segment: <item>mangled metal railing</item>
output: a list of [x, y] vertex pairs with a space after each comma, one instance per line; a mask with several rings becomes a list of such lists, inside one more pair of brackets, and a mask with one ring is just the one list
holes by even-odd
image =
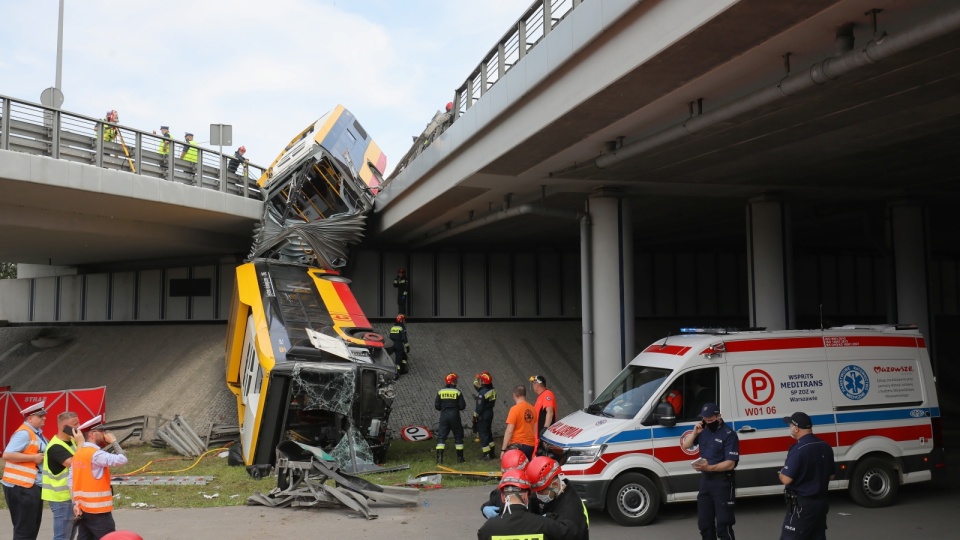
[[[416, 505], [419, 497], [419, 490], [410, 488], [379, 485], [341, 471], [334, 458], [319, 448], [292, 441], [286, 441], [277, 446], [277, 487], [266, 494], [256, 493], [247, 499], [247, 504], [277, 507], [335, 507], [344, 506], [361, 513], [369, 520], [378, 516], [371, 511], [369, 503], [404, 505]], [[328, 484], [329, 479], [333, 481], [333, 485]]]
[[196, 457], [198, 457], [207, 451], [207, 446], [204, 442], [180, 415], [175, 415], [173, 420], [169, 421], [158, 429], [158, 436], [165, 442], [176, 450], [182, 455]]

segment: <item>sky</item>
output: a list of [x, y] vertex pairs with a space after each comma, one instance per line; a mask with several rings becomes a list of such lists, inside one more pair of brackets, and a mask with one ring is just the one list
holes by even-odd
[[[532, 2], [525, 0], [142, 0], [65, 0], [62, 65], [63, 110], [101, 119], [110, 108], [118, 110], [121, 124], [150, 132], [168, 124], [175, 139], [190, 131], [201, 144], [209, 139], [210, 124], [232, 124], [234, 147], [244, 145], [252, 162], [266, 167], [298, 132], [340, 103], [352, 112], [388, 156], [388, 173], [438, 110], [442, 109], [477, 64]], [[38, 103], [42, 91], [56, 82], [58, 0], [0, 0], [0, 95]]]

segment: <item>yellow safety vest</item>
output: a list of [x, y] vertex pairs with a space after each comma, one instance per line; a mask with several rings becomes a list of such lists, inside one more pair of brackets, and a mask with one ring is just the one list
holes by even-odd
[[76, 450], [73, 444], [62, 441], [57, 437], [52, 437], [44, 454], [41, 499], [53, 502], [65, 502], [71, 499], [69, 488], [67, 483], [69, 467], [65, 467], [59, 474], [54, 475], [49, 467], [49, 450], [55, 446], [62, 446], [68, 450], [72, 456]]
[[118, 128], [106, 124], [106, 120], [103, 120], [103, 137], [104, 141], [111, 142], [115, 139], [117, 134]]
[[169, 144], [170, 134], [166, 134], [159, 144], [158, 153], [161, 155], [165, 156], [169, 154]]
[[198, 154], [197, 145], [192, 141], [190, 141], [189, 144], [190, 145], [187, 149], [183, 157], [185, 161], [193, 163], [197, 163]]

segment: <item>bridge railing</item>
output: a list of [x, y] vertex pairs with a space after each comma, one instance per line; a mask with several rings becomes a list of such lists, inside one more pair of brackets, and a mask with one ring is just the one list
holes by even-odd
[[260, 199], [260, 190], [256, 180], [262, 175], [264, 168], [253, 164], [239, 166], [236, 173], [229, 170], [230, 156], [217, 151], [196, 146], [196, 162], [184, 160], [184, 150], [190, 146], [184, 141], [164, 138], [160, 135], [117, 124], [107, 123], [99, 119], [42, 106], [38, 104], [0, 95], [0, 149], [20, 152], [128, 172], [134, 174], [187, 184], [249, 198]]
[[583, 0], [536, 0], [532, 4], [485, 56], [464, 82], [455, 92], [453, 112], [454, 120], [465, 112], [478, 100], [534, 47], [559, 23], [571, 12], [583, 2]]

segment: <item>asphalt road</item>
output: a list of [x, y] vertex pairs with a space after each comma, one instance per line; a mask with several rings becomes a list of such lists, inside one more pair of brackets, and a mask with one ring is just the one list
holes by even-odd
[[[262, 507], [234, 507], [211, 509], [117, 509], [115, 516], [119, 528], [137, 531], [147, 540], [172, 539], [222, 539], [251, 540], [298, 537], [351, 538], [359, 539], [380, 538], [393, 540], [432, 538], [475, 538], [476, 530], [484, 522], [478, 508], [492, 488], [478, 487], [423, 491], [417, 507], [378, 507], [378, 519], [370, 520], [344, 509], [273, 509]], [[832, 493], [828, 535], [834, 538], [869, 538], [873, 540], [915, 538], [954, 538], [957, 528], [955, 522], [960, 516], [960, 488], [956, 487], [957, 471], [951, 473], [953, 483], [944, 481], [902, 486], [897, 503], [890, 507], [877, 509], [862, 508], [854, 504], [844, 492]], [[657, 539], [694, 538], [698, 537], [695, 503], [665, 505], [659, 517], [650, 525], [640, 528], [621, 528], [605, 514], [593, 513], [591, 517], [591, 536], [595, 539]], [[738, 500], [736, 534], [740, 540], [765, 540], [778, 537], [784, 508], [780, 497], [760, 497]], [[41, 529], [40, 538], [51, 536], [49, 509]]]

